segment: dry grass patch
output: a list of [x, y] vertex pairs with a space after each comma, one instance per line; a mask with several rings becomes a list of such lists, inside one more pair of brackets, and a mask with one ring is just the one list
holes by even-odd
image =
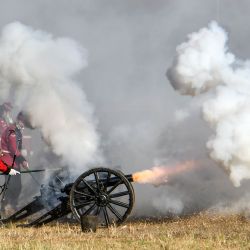
[[95, 233], [82, 233], [79, 225], [59, 224], [50, 225], [39, 228], [17, 228], [14, 224], [10, 224], [0, 229], [1, 230], [0, 245], [0, 249], [18, 249], [23, 250], [34, 249], [39, 250], [50, 249], [60, 249], [64, 250], [69, 249], [73, 250], [78, 249], [250, 249], [250, 221], [244, 217], [239, 215], [231, 216], [219, 216], [202, 214], [173, 220], [149, 221], [134, 221], [123, 225], [117, 228], [113, 227], [106, 229], [100, 229]]

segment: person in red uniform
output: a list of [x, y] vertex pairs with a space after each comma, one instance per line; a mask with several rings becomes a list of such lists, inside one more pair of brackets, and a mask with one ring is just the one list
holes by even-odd
[[27, 160], [23, 157], [21, 153], [22, 147], [22, 131], [25, 127], [32, 128], [29, 120], [29, 116], [23, 112], [19, 112], [15, 123], [8, 126], [4, 131], [1, 136], [1, 149], [2, 153], [0, 157], [0, 169], [4, 174], [17, 175], [10, 179], [7, 193], [4, 206], [9, 205], [13, 211], [17, 206], [18, 198], [20, 194], [21, 190], [21, 180], [20, 171], [21, 167], [28, 169], [28, 164]]

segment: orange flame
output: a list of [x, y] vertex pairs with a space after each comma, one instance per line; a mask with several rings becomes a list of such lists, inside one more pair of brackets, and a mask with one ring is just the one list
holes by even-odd
[[157, 185], [166, 183], [168, 181], [168, 177], [176, 175], [179, 173], [185, 172], [185, 171], [193, 169], [196, 165], [194, 161], [186, 161], [186, 162], [178, 164], [172, 167], [162, 166], [156, 166], [151, 169], [138, 172], [135, 173], [131, 176], [133, 176], [133, 180], [134, 182], [143, 183], [149, 183]]

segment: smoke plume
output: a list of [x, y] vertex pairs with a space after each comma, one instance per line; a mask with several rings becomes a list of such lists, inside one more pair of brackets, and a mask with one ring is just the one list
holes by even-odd
[[207, 143], [207, 147], [210, 151], [210, 156], [224, 167], [229, 174], [235, 186], [239, 186], [242, 180], [250, 178], [250, 100], [250, 64], [248, 60], [245, 61], [237, 59], [229, 50], [227, 45], [228, 37], [227, 32], [215, 22], [211, 22], [208, 27], [201, 30], [188, 36], [188, 41], [178, 46], [176, 50], [177, 54], [174, 63], [167, 73], [172, 86], [182, 94], [189, 95], [196, 95], [210, 90], [208, 97], [204, 102], [202, 107], [204, 119], [210, 124], [214, 131], [214, 136], [210, 138]]
[[93, 109], [86, 99], [85, 95], [75, 79], [74, 79], [79, 71], [87, 66], [87, 50], [82, 47], [72, 39], [61, 37], [55, 38], [50, 34], [40, 30], [35, 30], [18, 22], [7, 24], [3, 29], [0, 40], [0, 94], [2, 100], [11, 99], [14, 104], [26, 111], [30, 114], [34, 126], [40, 128], [46, 142], [50, 144], [55, 154], [62, 157], [64, 162], [77, 172], [82, 172], [82, 168], [86, 168], [86, 164], [90, 163], [97, 159], [99, 139], [97, 134], [93, 117]]

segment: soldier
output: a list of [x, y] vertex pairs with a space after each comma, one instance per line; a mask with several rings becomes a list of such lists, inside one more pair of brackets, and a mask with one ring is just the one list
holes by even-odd
[[[27, 169], [29, 168], [28, 163], [24, 156], [23, 156], [21, 152], [22, 148], [22, 131], [25, 127], [32, 128], [29, 120], [29, 116], [23, 112], [19, 112], [15, 123], [8, 126], [4, 131], [1, 136], [1, 146], [2, 154], [0, 158], [0, 162], [4, 173], [12, 175], [16, 175], [12, 177], [9, 183], [7, 194], [5, 200], [5, 204], [6, 209], [12, 212], [17, 208], [18, 198], [21, 192], [21, 176], [16, 174], [20, 172], [21, 167]], [[6, 167], [2, 166], [5, 165]]]

